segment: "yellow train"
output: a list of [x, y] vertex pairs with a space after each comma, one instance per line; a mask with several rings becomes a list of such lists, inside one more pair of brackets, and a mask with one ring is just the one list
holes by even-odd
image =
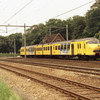
[[78, 39], [67, 41], [56, 42], [48, 44], [42, 44], [34, 45], [23, 47], [20, 48], [20, 54], [23, 58], [26, 54], [26, 57], [35, 57], [33, 56], [37, 57], [35, 56], [40, 57], [48, 57], [63, 58], [68, 58], [76, 56], [79, 58], [77, 59], [83, 59], [81, 60], [85, 59], [86, 60], [91, 59], [95, 59], [100, 58], [100, 43], [98, 39], [94, 38], [84, 38], [82, 39]]

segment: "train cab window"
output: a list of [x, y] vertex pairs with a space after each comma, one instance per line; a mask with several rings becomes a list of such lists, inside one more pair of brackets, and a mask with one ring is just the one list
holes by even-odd
[[88, 44], [98, 44], [100, 42], [98, 41], [95, 40], [86, 42]]

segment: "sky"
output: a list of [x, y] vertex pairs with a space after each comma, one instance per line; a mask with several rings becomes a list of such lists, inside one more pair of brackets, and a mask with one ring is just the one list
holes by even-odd
[[[26, 26], [30, 26], [35, 25], [41, 23], [45, 24], [49, 19], [53, 18], [62, 19], [60, 20], [65, 20], [76, 15], [84, 16], [88, 10], [89, 10], [91, 5], [96, 1], [94, 0], [0, 0], [0, 25], [20, 25], [24, 26], [24, 23]], [[12, 27], [8, 27], [7, 30], [7, 34], [6, 31], [6, 27], [4, 27], [0, 26], [0, 35], [5, 36], [7, 36], [13, 33], [15, 33], [19, 32], [24, 33], [24, 28]]]

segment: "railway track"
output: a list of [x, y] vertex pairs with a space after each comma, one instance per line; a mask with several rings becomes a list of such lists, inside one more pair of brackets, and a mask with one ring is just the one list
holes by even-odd
[[[38, 62], [36, 61], [40, 62], [51, 63], [62, 64], [66, 64], [74, 66], [77, 65], [75, 66], [80, 66], [84, 67], [85, 65], [85, 67], [96, 68], [100, 68], [100, 60], [96, 61], [87, 61], [73, 60], [59, 59], [53, 59], [47, 58], [49, 59], [43, 58], [25, 58], [27, 59], [21, 58], [9, 58], [13, 60], [18, 60], [19, 59], [23, 61], [27, 61], [25, 60], [29, 61]], [[92, 65], [92, 66], [91, 67], [91, 65]]]
[[32, 79], [47, 85], [60, 91], [75, 98], [75, 100], [100, 100], [100, 88], [92, 86], [86, 84], [80, 83], [65, 79], [58, 77], [52, 76], [47, 74], [41, 73], [34, 71], [28, 67], [26, 66], [22, 67], [18, 66], [20, 67], [17, 66], [17, 68], [15, 64], [15, 66], [0, 63], [0, 67], [7, 70], [23, 75], [30, 78], [31, 79]]
[[56, 64], [44, 63], [37, 62], [27, 61], [18, 60], [4, 59], [0, 59], [0, 61], [4, 61], [18, 63], [25, 64], [38, 66], [51, 68], [55, 69], [53, 68], [58, 69], [65, 70], [77, 72], [88, 74], [97, 75], [99, 76], [100, 74], [100, 69], [98, 68], [90, 68], [78, 66], [64, 65], [60, 64]]

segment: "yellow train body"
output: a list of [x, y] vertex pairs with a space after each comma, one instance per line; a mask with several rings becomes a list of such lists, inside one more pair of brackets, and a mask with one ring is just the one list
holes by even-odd
[[47, 44], [35, 45], [23, 47], [21, 47], [20, 51], [20, 55], [23, 56], [35, 56], [33, 55], [40, 56], [57, 56], [55, 57], [60, 56], [66, 56], [67, 58], [73, 56], [78, 56], [80, 59], [80, 57], [83, 58], [83, 56], [86, 57], [90, 56], [94, 56], [95, 58], [100, 57], [100, 44], [98, 39], [94, 38], [85, 38], [83, 39], [79, 39], [67, 41], [58, 42]]

